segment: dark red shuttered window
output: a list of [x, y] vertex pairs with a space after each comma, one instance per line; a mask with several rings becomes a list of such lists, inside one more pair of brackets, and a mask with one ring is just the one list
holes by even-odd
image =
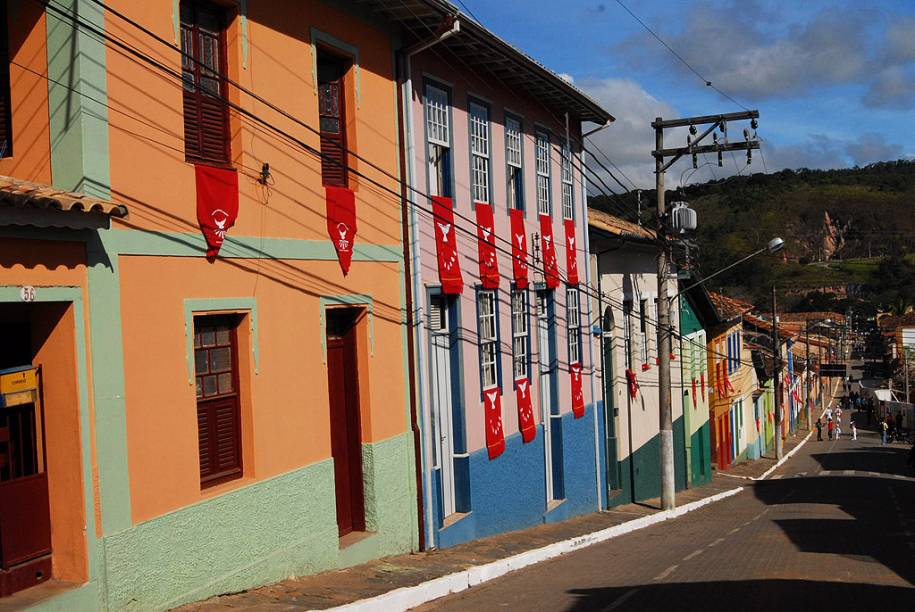
[[10, 85], [8, 36], [7, 5], [6, 0], [0, 0], [0, 158], [12, 156], [12, 131]]
[[195, 317], [194, 343], [201, 486], [206, 487], [240, 477], [242, 473], [240, 411], [238, 388], [237, 343], [237, 317], [225, 316]]
[[184, 135], [187, 160], [218, 164], [229, 164], [229, 136], [228, 107], [226, 103], [226, 37], [225, 32], [226, 10], [218, 5], [203, 1], [181, 0], [181, 41], [182, 51]]
[[326, 185], [347, 186], [347, 165], [345, 126], [345, 98], [344, 77], [350, 62], [319, 48], [317, 61], [318, 75], [318, 101], [319, 105], [320, 145], [322, 157], [322, 182]]

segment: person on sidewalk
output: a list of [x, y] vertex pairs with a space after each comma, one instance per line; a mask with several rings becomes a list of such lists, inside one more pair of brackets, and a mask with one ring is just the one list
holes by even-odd
[[887, 441], [887, 437], [888, 425], [885, 419], [881, 419], [878, 426], [881, 436], [881, 445], [886, 445]]
[[833, 439], [834, 427], [834, 422], [831, 417], [828, 420], [827, 426], [828, 434], [828, 439], [831, 440]]
[[850, 422], [852, 435], [852, 440], [857, 440], [857, 433], [856, 424], [854, 420], [851, 420], [851, 424]]
[[816, 422], [817, 435], [817, 439], [818, 441], [822, 441], [822, 422], [820, 418], [818, 418]]
[[841, 420], [837, 419], [835, 427], [835, 438], [837, 441], [840, 437], [841, 433]]

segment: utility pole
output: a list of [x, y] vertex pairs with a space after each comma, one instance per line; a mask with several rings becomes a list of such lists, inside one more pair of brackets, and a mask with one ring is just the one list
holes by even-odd
[[776, 296], [776, 289], [773, 284], [772, 291], [772, 327], [774, 355], [774, 363], [773, 370], [775, 402], [775, 439], [776, 459], [781, 460], [783, 456], [782, 419], [781, 362], [781, 353], [779, 340], [777, 307]]
[[[751, 120], [754, 131], [759, 112], [752, 111], [669, 120], [657, 117], [652, 125], [656, 133], [656, 146], [653, 154], [656, 166], [656, 179], [658, 238], [662, 243], [657, 257], [658, 307], [659, 399], [659, 419], [661, 490], [661, 506], [663, 511], [675, 508], [675, 483], [671, 396], [671, 371], [670, 362], [671, 344], [670, 305], [667, 285], [670, 274], [670, 244], [668, 240], [668, 223], [666, 210], [664, 181], [665, 171], [680, 158], [688, 154], [693, 156], [693, 165], [697, 168], [696, 155], [706, 153], [717, 153], [721, 165], [721, 152], [743, 150], [747, 152], [747, 163], [751, 162], [751, 149], [760, 149], [754, 132], [752, 140], [748, 131], [744, 129], [744, 141], [731, 143], [726, 140], [727, 121]], [[664, 128], [689, 127], [690, 131], [686, 147], [664, 149]], [[715, 135], [715, 145], [696, 146], [718, 127], [725, 135], [724, 143], [720, 143]], [[697, 125], [710, 125], [701, 135], [694, 139]]]
[[811, 391], [811, 371], [810, 348], [809, 339], [810, 321], [809, 318], [805, 320], [805, 353], [806, 361], [805, 374], [806, 378], [805, 383], [805, 407], [807, 419], [807, 430], [811, 431], [812, 426], [811, 403], [810, 397]]

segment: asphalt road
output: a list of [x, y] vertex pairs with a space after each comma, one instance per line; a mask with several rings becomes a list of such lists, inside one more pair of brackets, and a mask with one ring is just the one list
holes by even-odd
[[468, 611], [509, 610], [625, 611], [668, 610], [828, 610], [915, 610], [915, 479], [896, 475], [913, 475], [906, 459], [910, 448], [899, 444], [881, 447], [875, 433], [859, 430], [858, 440], [818, 441], [814, 438], [766, 481], [746, 483], [744, 492], [687, 515], [506, 576], [467, 591], [425, 605], [418, 610]]

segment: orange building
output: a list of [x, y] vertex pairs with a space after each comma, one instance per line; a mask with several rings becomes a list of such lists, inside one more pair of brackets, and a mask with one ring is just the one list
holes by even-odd
[[[416, 548], [417, 503], [406, 342], [394, 52], [390, 25], [345, 3], [306, 2], [63, 0], [53, 3], [2, 3], [9, 88], [0, 99], [0, 371], [7, 371], [0, 408], [0, 525], [16, 527], [0, 535], [0, 593], [11, 603], [69, 609], [167, 608], [215, 594]], [[25, 396], [14, 385], [33, 380]]]

